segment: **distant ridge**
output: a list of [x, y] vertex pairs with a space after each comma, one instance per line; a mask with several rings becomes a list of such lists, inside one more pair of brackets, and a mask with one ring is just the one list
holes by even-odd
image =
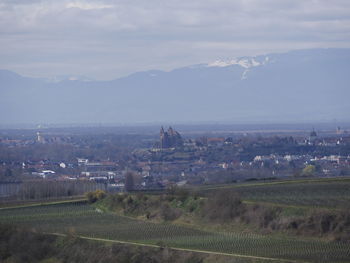
[[349, 121], [350, 104], [348, 100], [350, 96], [350, 49], [308, 49], [279, 54], [269, 54], [262, 56], [235, 58], [175, 69], [169, 72], [154, 70], [134, 73], [128, 76], [110, 81], [95, 81], [85, 77], [76, 77], [66, 76], [54, 81], [24, 77], [7, 70], [0, 70], [0, 124], [31, 123], [134, 123], [157, 122], [203, 122], [208, 121], [231, 122], [275, 122], [280, 123], [314, 121]]

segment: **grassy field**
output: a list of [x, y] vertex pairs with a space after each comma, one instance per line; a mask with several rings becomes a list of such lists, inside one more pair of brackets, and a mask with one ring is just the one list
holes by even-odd
[[132, 243], [157, 245], [196, 250], [202, 250], [211, 252], [232, 254], [243, 260], [261, 261], [272, 262], [281, 262], [290, 260], [297, 262], [350, 262], [350, 248], [349, 243], [320, 241], [316, 239], [310, 239], [291, 237], [274, 237], [267, 235], [247, 234], [238, 232], [225, 233], [200, 230], [168, 223], [153, 223], [122, 216], [107, 212], [103, 212], [89, 205], [85, 202], [67, 202], [47, 205], [0, 209], [0, 223], [12, 223], [29, 227], [43, 232], [54, 233], [68, 233], [91, 238], [132, 242]]

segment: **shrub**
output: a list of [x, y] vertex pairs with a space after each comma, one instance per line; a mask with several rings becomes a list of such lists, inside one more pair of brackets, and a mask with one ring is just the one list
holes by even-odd
[[181, 215], [181, 210], [174, 208], [171, 207], [167, 204], [163, 204], [161, 208], [161, 217], [166, 221], [172, 221], [180, 217]]
[[[260, 219], [259, 221], [260, 227], [266, 228], [272, 224], [278, 217], [282, 209], [277, 207], [263, 207], [265, 208], [261, 209], [261, 214], [259, 218]], [[274, 228], [273, 226], [272, 228]]]
[[89, 203], [95, 203], [96, 201], [104, 199], [107, 195], [105, 191], [101, 190], [95, 190], [97, 191], [90, 192], [89, 191], [86, 195], [87, 198]]
[[302, 175], [305, 176], [310, 176], [314, 175], [316, 171], [316, 167], [313, 165], [309, 165], [305, 167], [302, 171]]
[[206, 201], [202, 210], [203, 216], [208, 218], [211, 220], [225, 221], [229, 221], [233, 219], [238, 216], [241, 216], [246, 210], [245, 206], [242, 202], [238, 193], [231, 189], [229, 190], [221, 190], [210, 196], [209, 196], [207, 201]]

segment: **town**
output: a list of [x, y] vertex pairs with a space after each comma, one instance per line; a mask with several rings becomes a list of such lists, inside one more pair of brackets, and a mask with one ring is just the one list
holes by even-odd
[[[261, 133], [247, 132], [203, 133], [188, 133], [182, 134], [171, 127], [167, 129], [161, 128], [158, 136], [152, 133], [142, 134], [120, 134], [106, 133], [98, 134], [79, 132], [55, 132], [43, 129], [35, 131], [2, 132], [0, 142], [0, 177], [2, 183], [52, 181], [73, 181], [92, 182], [104, 185], [104, 189], [113, 191], [135, 190], [152, 190], [163, 189], [173, 185], [221, 184], [257, 180], [268, 180], [314, 176], [321, 177], [350, 176], [350, 134], [338, 127], [333, 131], [298, 131]], [[132, 177], [131, 184], [126, 185], [127, 176]]]

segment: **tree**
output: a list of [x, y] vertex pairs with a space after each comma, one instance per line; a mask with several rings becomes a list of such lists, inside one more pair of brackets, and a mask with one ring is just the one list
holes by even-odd
[[238, 193], [230, 189], [223, 189], [216, 192], [209, 196], [204, 205], [202, 212], [204, 216], [211, 220], [215, 220], [224, 222], [225, 221], [229, 221], [243, 214], [246, 208], [241, 199]]
[[98, 190], [92, 192], [88, 192], [86, 195], [87, 199], [88, 197], [88, 202], [90, 203], [94, 203], [99, 200], [104, 199], [107, 195], [105, 191], [101, 190], [98, 189]]
[[11, 169], [10, 168], [6, 168], [4, 175], [7, 177], [13, 176], [13, 173]]
[[314, 165], [307, 165], [302, 171], [302, 175], [307, 176], [311, 176], [315, 174], [316, 168]]
[[125, 175], [125, 190], [128, 192], [133, 190], [134, 188], [134, 174], [131, 172], [127, 172]]

